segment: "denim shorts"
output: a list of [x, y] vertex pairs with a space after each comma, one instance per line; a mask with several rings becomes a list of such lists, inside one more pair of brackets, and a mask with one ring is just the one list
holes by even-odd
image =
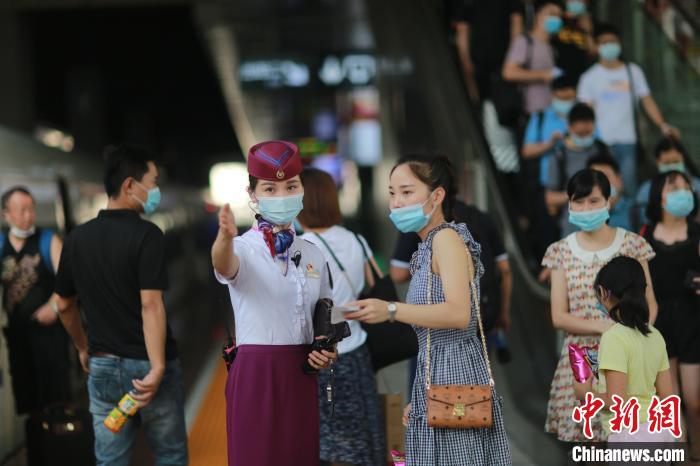
[[180, 363], [177, 359], [167, 362], [165, 372], [157, 393], [148, 405], [138, 411], [134, 417], [129, 419], [118, 433], [112, 433], [103, 424], [104, 419], [118, 403], [124, 394], [133, 389], [132, 379], [142, 379], [151, 370], [149, 361], [106, 356], [90, 358], [90, 373], [88, 379], [88, 388], [90, 399], [90, 411], [92, 415], [95, 434], [95, 453], [98, 465], [121, 466], [128, 466], [131, 458], [131, 450], [139, 428], [143, 428], [148, 443], [157, 465], [184, 465], [188, 464], [187, 439], [184, 415], [184, 393]]

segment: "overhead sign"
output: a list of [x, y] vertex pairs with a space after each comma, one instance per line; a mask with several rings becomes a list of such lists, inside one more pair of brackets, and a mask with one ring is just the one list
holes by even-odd
[[307, 65], [301, 62], [287, 59], [283, 60], [260, 60], [243, 62], [240, 67], [239, 76], [241, 81], [245, 83], [258, 82], [270, 87], [303, 87], [308, 85], [309, 81], [309, 69]]
[[269, 88], [298, 88], [316, 84], [332, 87], [347, 85], [360, 87], [372, 84], [380, 74], [383, 77], [403, 76], [411, 74], [413, 70], [413, 64], [409, 58], [403, 57], [377, 57], [369, 53], [350, 53], [346, 54], [330, 54], [323, 57], [320, 62], [312, 59], [284, 58], [248, 60], [243, 60], [240, 65], [239, 76], [242, 83], [250, 85], [262, 85]]

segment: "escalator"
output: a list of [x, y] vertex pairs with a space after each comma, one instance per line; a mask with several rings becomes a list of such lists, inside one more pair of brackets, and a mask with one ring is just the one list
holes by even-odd
[[[697, 125], [700, 120], [700, 22], [697, 15], [700, 11], [700, 3], [696, 0], [671, 0], [663, 10], [653, 9], [653, 2], [598, 0], [595, 11], [597, 19], [614, 24], [621, 33], [624, 58], [638, 64], [644, 71], [653, 96], [663, 113], [666, 120], [680, 129], [684, 146], [689, 150], [691, 170], [697, 177], [700, 164], [700, 132]], [[643, 118], [641, 122], [642, 142], [649, 159], [653, 153], [653, 147], [661, 136], [656, 128]]]
[[[505, 181], [496, 169], [476, 114], [470, 105], [455, 58], [454, 51], [449, 47], [441, 0], [425, 0], [406, 2], [399, 0], [385, 0], [381, 2], [368, 2], [368, 11], [377, 46], [377, 53], [382, 56], [408, 56], [413, 61], [415, 72], [410, 83], [400, 89], [388, 86], [379, 90], [389, 100], [398, 93], [407, 104], [394, 112], [395, 106], [383, 105], [388, 111], [385, 120], [391, 121], [400, 154], [418, 151], [444, 152], [450, 155], [462, 174], [461, 190], [474, 203], [485, 210], [496, 220], [504, 234], [514, 278], [512, 320], [509, 341], [514, 358], [510, 364], [496, 367], [497, 386], [505, 399], [504, 410], [509, 436], [514, 449], [538, 464], [563, 464], [566, 453], [556, 439], [543, 431], [549, 387], [558, 357], [560, 345], [549, 315], [549, 290], [535, 280], [529, 266], [537, 259], [530, 256], [527, 240], [515, 227], [515, 206], [503, 193], [507, 192]], [[422, 133], [421, 146], [415, 147], [415, 133]], [[521, 456], [516, 464], [529, 461]]]

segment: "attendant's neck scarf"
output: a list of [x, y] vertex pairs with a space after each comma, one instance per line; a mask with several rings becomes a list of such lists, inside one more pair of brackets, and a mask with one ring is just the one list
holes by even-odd
[[264, 219], [260, 215], [256, 215], [259, 230], [260, 230], [273, 258], [277, 255], [285, 253], [294, 241], [295, 233], [293, 229], [284, 229], [274, 233], [274, 225]]

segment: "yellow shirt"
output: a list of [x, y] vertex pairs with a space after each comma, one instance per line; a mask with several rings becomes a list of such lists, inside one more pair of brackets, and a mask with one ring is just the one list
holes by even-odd
[[[650, 326], [651, 333], [645, 336], [638, 330], [616, 323], [602, 334], [599, 349], [599, 371], [600, 377], [596, 390], [601, 393], [606, 391], [606, 385], [604, 371], [610, 370], [627, 373], [627, 397], [637, 397], [640, 405], [639, 414], [640, 425], [648, 421], [647, 411], [652, 397], [656, 394], [655, 383], [657, 374], [670, 368], [664, 339], [658, 330]], [[610, 434], [609, 420], [614, 416], [607, 405], [601, 412], [604, 429]]]

